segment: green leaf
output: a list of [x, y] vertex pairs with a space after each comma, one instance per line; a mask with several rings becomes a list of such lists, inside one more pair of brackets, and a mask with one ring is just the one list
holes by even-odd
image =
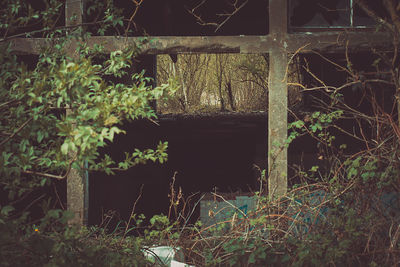
[[69, 146], [67, 142], [64, 142], [61, 147], [61, 150], [62, 154], [67, 155], [68, 153], [68, 148]]
[[1, 214], [5, 216], [8, 216], [10, 212], [14, 211], [15, 209], [15, 208], [9, 205], [2, 207], [0, 213]]
[[255, 264], [256, 263], [255, 254], [253, 253], [252, 252], [249, 256], [248, 263], [251, 264]]
[[47, 178], [43, 178], [40, 183], [40, 184], [42, 187], [46, 184], [47, 180]]
[[60, 216], [61, 210], [57, 209], [53, 209], [55, 210], [50, 210], [47, 212], [47, 216], [51, 218], [58, 219]]
[[43, 132], [39, 131], [37, 133], [37, 141], [38, 143], [42, 142], [42, 141], [44, 137], [44, 136]]
[[312, 172], [317, 172], [319, 168], [319, 166], [312, 166], [310, 170]]

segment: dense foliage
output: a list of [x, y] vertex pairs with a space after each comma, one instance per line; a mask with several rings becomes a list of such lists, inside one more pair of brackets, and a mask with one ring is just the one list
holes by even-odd
[[[1, 70], [1, 122], [0, 126], [1, 140], [0, 145], [2, 149], [0, 161], [3, 167], [1, 170], [2, 182], [11, 197], [23, 194], [25, 189], [44, 184], [47, 178], [64, 179], [72, 167], [81, 170], [103, 170], [110, 172], [150, 160], [162, 162], [166, 160], [167, 143], [161, 143], [156, 150], [135, 151], [126, 155], [126, 161], [116, 164], [108, 156], [100, 160], [98, 149], [106, 145], [108, 141], [112, 142], [115, 134], [124, 133], [119, 127], [124, 120], [132, 120], [140, 118], [155, 118], [155, 113], [149, 102], [167, 95], [168, 84], [164, 84], [158, 87], [150, 89], [150, 78], [146, 78], [143, 72], [130, 74], [125, 71], [134, 63], [134, 57], [140, 50], [140, 45], [125, 51], [115, 51], [108, 55], [104, 54], [102, 47], [97, 45], [92, 48], [85, 46], [85, 40], [89, 35], [82, 35], [81, 28], [71, 31], [64, 29], [49, 29], [45, 35], [48, 43], [38, 57], [21, 57], [12, 53], [11, 44], [5, 41], [13, 37], [6, 35], [0, 44], [3, 52], [0, 56]], [[6, 13], [22, 16], [27, 12], [26, 21], [31, 21], [42, 15], [44, 21], [47, 10], [39, 14], [33, 13], [31, 6], [22, 1], [7, 5], [9, 9], [2, 11], [4, 23], [1, 25], [7, 30], [4, 34], [12, 33], [12, 26], [18, 27], [21, 22], [15, 21], [16, 25], [7, 24]], [[73, 54], [66, 53], [69, 43], [79, 44]], [[117, 81], [123, 76], [128, 77], [125, 84]], [[88, 166], [84, 169], [83, 162]]]
[[[125, 133], [120, 129], [123, 122], [138, 119], [154, 119], [156, 115], [150, 103], [171, 93], [171, 86], [165, 84], [152, 88], [152, 81], [142, 72], [129, 73], [142, 44], [123, 51], [115, 51], [107, 54], [99, 44], [89, 48], [84, 41], [91, 35], [84, 34], [81, 27], [63, 27], [63, 22], [64, 2], [50, 0], [38, 5], [35, 1], [1, 1], [0, 22], [0, 51], [0, 179], [1, 185], [0, 222], [0, 255], [1, 265], [64, 266], [138, 265], [143, 260], [138, 245], [130, 239], [118, 240], [103, 234], [101, 229], [77, 229], [66, 224], [71, 217], [70, 212], [53, 209], [62, 206], [59, 199], [50, 198], [47, 194], [55, 180], [66, 180], [72, 168], [83, 174], [91, 170], [101, 170], [111, 173], [150, 161], [164, 163], [167, 159], [167, 142], [160, 142], [157, 147], [144, 150], [126, 151], [124, 161], [114, 162], [109, 156], [100, 154], [99, 149], [111, 143], [116, 135]], [[17, 37], [32, 37], [45, 37], [46, 43], [38, 56], [15, 55], [10, 42]], [[122, 19], [107, 5], [93, 3], [88, 5], [87, 12], [104, 9], [104, 17], [88, 24], [100, 32], [122, 24]], [[45, 195], [37, 197], [36, 191], [41, 188]], [[76, 44], [76, 49], [70, 50], [71, 44]]]

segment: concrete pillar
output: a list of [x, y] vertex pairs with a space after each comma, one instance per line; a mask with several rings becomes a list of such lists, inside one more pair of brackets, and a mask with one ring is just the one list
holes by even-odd
[[288, 105], [287, 82], [285, 76], [288, 61], [286, 48], [287, 48], [286, 38], [287, 32], [287, 1], [277, 0], [269, 0], [269, 34], [273, 37], [274, 45], [270, 50], [269, 75], [268, 113], [268, 190], [270, 199], [278, 198], [287, 192], [287, 148], [286, 144], [287, 134], [287, 103]]
[[[87, 223], [88, 215], [88, 177], [87, 173], [83, 173], [76, 169], [72, 168], [67, 177], [67, 210], [74, 212], [75, 217], [68, 222], [71, 224], [75, 224], [82, 225]], [[66, 0], [65, 7], [65, 25], [68, 26], [78, 25], [82, 23], [83, 17], [83, 0]], [[67, 116], [71, 111], [67, 109]], [[69, 156], [73, 158], [74, 154]], [[82, 165], [84, 164], [82, 161]]]

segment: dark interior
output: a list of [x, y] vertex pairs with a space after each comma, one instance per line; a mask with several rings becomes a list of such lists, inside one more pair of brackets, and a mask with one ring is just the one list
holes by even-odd
[[[364, 27], [374, 27], [377, 23], [363, 11], [364, 10], [355, 4], [351, 9], [351, 1], [347, 0], [289, 0], [289, 24], [292, 30], [298, 30], [302, 28], [308, 29], [315, 28], [344, 27], [342, 28], [363, 26]], [[387, 13], [382, 5], [382, 1], [371, 0], [367, 0], [363, 2], [370, 8], [375, 11], [379, 16], [383, 18], [387, 17]]]
[[[190, 36], [231, 35], [263, 35], [268, 33], [268, 0], [249, 1], [243, 6], [241, 5], [247, 1], [241, 0], [237, 1], [237, 6], [238, 10], [235, 13], [235, 7], [231, 6], [234, 1], [222, 1], [208, 0], [201, 4], [203, 0], [147, 0], [142, 2], [134, 19], [134, 23], [130, 28], [134, 31], [128, 35], [173, 36]], [[115, 7], [119, 9], [127, 24], [135, 9], [135, 5], [133, 1], [119, 0], [113, 0]], [[220, 24], [224, 22], [222, 26], [216, 31], [217, 26], [212, 24]], [[234, 13], [225, 23], [226, 15]], [[92, 20], [96, 15], [88, 16], [88, 21]], [[206, 24], [201, 26], [199, 18]], [[121, 35], [125, 29], [121, 27]], [[190, 13], [194, 8], [194, 14]]]
[[[257, 173], [252, 164], [263, 165], [259, 168], [266, 168], [265, 156], [266, 146], [266, 116], [264, 112], [259, 114], [233, 115], [232, 114], [204, 116], [200, 115], [163, 115], [158, 120], [159, 126], [147, 120], [138, 121], [125, 125], [128, 134], [119, 136], [111, 147], [107, 150], [114, 158], [118, 158], [125, 151], [131, 151], [135, 148], [147, 148], [155, 147], [160, 140], [169, 142], [168, 161], [163, 164], [153, 163], [135, 167], [125, 172], [121, 172], [113, 177], [100, 173], [94, 173], [90, 175], [90, 206], [89, 223], [94, 224], [100, 223], [101, 213], [108, 210], [116, 210], [122, 219], [128, 219], [132, 207], [139, 194], [140, 186], [144, 185], [142, 195], [136, 210], [137, 213], [143, 213], [148, 217], [156, 214], [167, 213], [169, 205], [168, 196], [172, 179], [176, 171], [175, 188], [181, 187], [185, 196], [217, 190], [219, 192], [242, 192], [255, 191], [257, 187]], [[198, 219], [195, 214], [193, 219]]]

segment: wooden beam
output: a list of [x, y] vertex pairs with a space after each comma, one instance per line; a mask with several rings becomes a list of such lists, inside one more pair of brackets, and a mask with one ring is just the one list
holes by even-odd
[[[77, 169], [72, 168], [67, 177], [67, 210], [72, 211], [75, 216], [68, 222], [72, 224], [82, 225], [87, 223], [88, 215], [88, 175]], [[83, 0], [67, 0], [65, 7], [65, 25], [68, 26], [78, 25], [82, 23], [83, 11]], [[69, 51], [71, 56], [74, 56], [74, 50]], [[67, 116], [71, 111], [67, 109]], [[74, 154], [69, 156], [73, 158]]]
[[[276, 43], [278, 39], [276, 34], [272, 34], [265, 36], [199, 36], [189, 37], [175, 36], [149, 37], [145, 38], [141, 37], [94, 36], [87, 40], [87, 45], [92, 46], [95, 44], [102, 44], [107, 52], [119, 50], [140, 44], [145, 40], [147, 41], [141, 45], [141, 50], [143, 54], [193, 53], [269, 53]], [[287, 53], [295, 52], [301, 47], [305, 46], [301, 53], [313, 50], [318, 50], [322, 52], [340, 52], [344, 51], [347, 40], [349, 41], [349, 47], [356, 49], [367, 49], [370, 47], [389, 47], [391, 44], [387, 41], [390, 37], [389, 33], [361, 32], [353, 31], [355, 32], [336, 31], [335, 32], [301, 33], [290, 34], [286, 35], [285, 39], [281, 44], [282, 47], [286, 46]], [[19, 54], [39, 54], [43, 48], [54, 44], [49, 42], [44, 38], [16, 38], [10, 40], [13, 51]], [[73, 49], [75, 44], [71, 44], [71, 49]]]
[[288, 62], [287, 55], [287, 1], [277, 0], [269, 0], [269, 22], [270, 28], [269, 32], [273, 39], [274, 43], [269, 52], [269, 72], [268, 95], [268, 190], [270, 199], [276, 199], [286, 194], [287, 190], [287, 148], [286, 144], [287, 134], [287, 102], [287, 82], [285, 76]]

